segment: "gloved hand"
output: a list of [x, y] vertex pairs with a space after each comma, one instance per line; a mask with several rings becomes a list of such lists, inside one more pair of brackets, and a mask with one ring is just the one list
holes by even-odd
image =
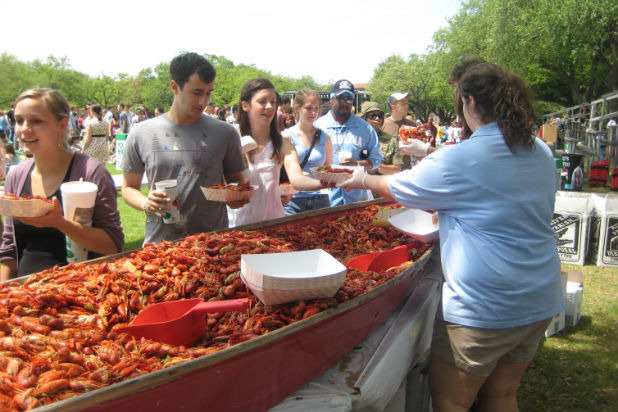
[[418, 139], [411, 139], [407, 142], [399, 141], [399, 147], [402, 153], [413, 156], [418, 157], [424, 157], [427, 155], [427, 151], [429, 147], [429, 143], [425, 143]]
[[366, 189], [365, 183], [365, 179], [367, 175], [364, 169], [358, 168], [354, 170], [352, 175], [349, 179], [342, 182], [336, 184], [336, 187], [343, 188], [347, 191], [354, 189]]

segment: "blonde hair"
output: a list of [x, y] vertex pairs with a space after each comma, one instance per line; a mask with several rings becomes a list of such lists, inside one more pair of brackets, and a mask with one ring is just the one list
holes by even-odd
[[318, 107], [321, 103], [321, 100], [318, 94], [314, 90], [307, 88], [302, 88], [294, 97], [294, 102], [293, 106], [295, 112], [298, 112], [301, 107], [310, 99], [315, 98], [318, 103]]
[[[70, 117], [70, 105], [64, 96], [57, 90], [49, 88], [31, 88], [21, 93], [15, 100], [14, 105], [15, 105], [22, 100], [30, 98], [31, 99], [40, 99], [50, 111], [59, 121]], [[65, 131], [62, 140], [62, 144], [63, 148], [68, 149], [69, 145], [67, 138], [68, 131]]]

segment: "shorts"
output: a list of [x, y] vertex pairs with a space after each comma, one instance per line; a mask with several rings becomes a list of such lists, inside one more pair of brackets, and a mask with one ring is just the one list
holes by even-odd
[[519, 327], [500, 329], [491, 329], [477, 328], [448, 323], [441, 319], [435, 319], [431, 353], [448, 363], [472, 375], [483, 377], [489, 376], [499, 361], [515, 363], [528, 363], [533, 359], [537, 351], [539, 343], [551, 321], [551, 318]]
[[316, 194], [316, 195], [300, 197], [294, 197], [286, 204], [284, 206], [285, 215], [287, 216], [311, 210], [326, 208], [330, 206], [330, 202], [329, 198], [327, 194]]

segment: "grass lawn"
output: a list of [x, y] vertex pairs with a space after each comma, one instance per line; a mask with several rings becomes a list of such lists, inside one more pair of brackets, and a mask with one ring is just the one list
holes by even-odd
[[520, 409], [527, 412], [556, 411], [566, 412], [595, 411], [614, 412], [618, 410], [618, 328], [618, 269], [588, 264], [584, 266], [563, 265], [563, 270], [575, 270], [582, 271], [584, 275], [584, 289], [582, 311], [582, 318], [576, 326], [566, 328], [554, 336], [544, 339], [537, 355], [524, 375], [520, 389]]
[[[524, 375], [520, 389], [520, 410], [528, 412], [555, 411], [567, 412], [594, 411], [618, 412], [618, 268], [599, 267], [590, 264], [582, 267], [570, 265], [563, 265], [563, 270], [578, 270], [584, 273], [584, 290], [582, 318], [575, 327], [569, 327], [550, 338], [544, 339], [537, 355]], [[125, 235], [125, 250], [132, 250], [140, 248], [143, 241], [145, 218], [142, 212], [129, 207], [119, 194], [118, 206]], [[107, 164], [108, 170], [113, 174], [121, 174], [113, 165]]]
[[[119, 190], [117, 202], [124, 234], [125, 234], [125, 240], [124, 251], [133, 250], [140, 248], [143, 242], [145, 229], [145, 217], [144, 213], [129, 206], [127, 204], [123, 199]], [[121, 171], [116, 169], [114, 164], [106, 164], [108, 171], [113, 175], [122, 173]], [[145, 186], [141, 189], [144, 194], [148, 194], [148, 188]]]

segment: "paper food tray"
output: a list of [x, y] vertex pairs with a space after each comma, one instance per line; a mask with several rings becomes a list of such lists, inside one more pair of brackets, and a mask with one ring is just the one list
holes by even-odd
[[207, 200], [221, 202], [227, 202], [243, 200], [247, 200], [251, 198], [255, 193], [257, 186], [253, 185], [252, 184], [253, 190], [249, 191], [237, 191], [226, 189], [216, 189], [204, 187], [200, 187], [203, 193]]
[[328, 287], [334, 284], [342, 284], [345, 279], [346, 267], [322, 249], [304, 251], [264, 254], [241, 255], [241, 272], [248, 281], [265, 289], [287, 289]]
[[439, 234], [437, 224], [434, 225], [432, 219], [432, 214], [418, 209], [410, 209], [391, 217], [388, 221], [399, 230], [425, 243], [432, 241], [438, 238]]
[[409, 209], [402, 207], [397, 208], [389, 207], [379, 207], [377, 212], [372, 220], [372, 224], [379, 226], [390, 226], [389, 220], [391, 217], [409, 210]]
[[361, 166], [350, 166], [332, 165], [333, 168], [340, 169], [346, 169], [350, 170], [350, 174], [346, 173], [332, 173], [317, 171], [317, 168], [310, 168], [310, 172], [311, 171], [315, 179], [326, 182], [331, 183], [340, 183], [351, 178], [352, 174], [355, 170], [359, 168], [364, 168]]
[[281, 184], [279, 185], [280, 191], [280, 195], [283, 196], [293, 195], [298, 193], [299, 191], [294, 188], [291, 184]]
[[45, 215], [53, 208], [53, 204], [40, 199], [14, 200], [0, 199], [0, 215], [14, 217], [39, 217]]
[[265, 289], [247, 280], [241, 272], [240, 276], [243, 281], [256, 297], [265, 305], [272, 305], [290, 302], [294, 302], [300, 300], [305, 300], [321, 298], [328, 298], [333, 297], [341, 286], [338, 284], [326, 287], [306, 289], [289, 290], [271, 289]]

